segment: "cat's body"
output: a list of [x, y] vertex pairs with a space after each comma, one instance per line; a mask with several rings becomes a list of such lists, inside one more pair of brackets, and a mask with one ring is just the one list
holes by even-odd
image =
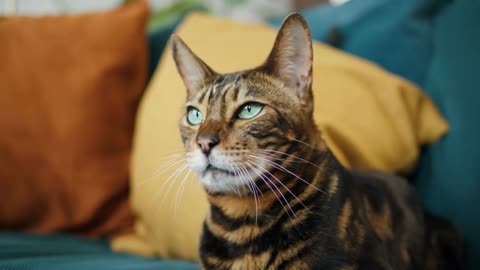
[[[211, 209], [204, 225], [200, 248], [202, 261], [206, 269], [409, 269], [422, 269], [424, 248], [423, 214], [413, 192], [404, 180], [378, 173], [362, 173], [345, 171], [331, 155], [312, 152], [310, 160], [321, 160], [322, 169], [311, 170], [308, 174], [296, 174], [303, 179], [312, 179], [311, 183], [317, 188], [302, 183], [292, 176], [281, 179], [289, 187], [293, 195], [278, 185], [290, 205], [283, 207], [274, 195], [259, 196], [258, 205], [260, 209], [256, 219], [255, 203], [235, 196], [209, 195]], [[259, 185], [262, 191], [268, 192], [269, 186]], [[295, 171], [292, 167], [286, 166], [289, 171]]]
[[[181, 133], [190, 167], [198, 173], [208, 195], [210, 210], [205, 220], [200, 247], [200, 261], [204, 269], [429, 269], [448, 269], [459, 267], [460, 249], [456, 250], [460, 237], [448, 222], [436, 233], [425, 228], [440, 228], [431, 225], [431, 218], [425, 218], [414, 191], [404, 179], [380, 173], [352, 172], [345, 169], [335, 158], [322, 139], [312, 117], [313, 108], [311, 84], [311, 41], [305, 21], [298, 15], [292, 15], [283, 24], [271, 53], [265, 64], [255, 69], [231, 74], [218, 74], [195, 56], [180, 39], [173, 37], [174, 56], [188, 91], [185, 114], [180, 123]], [[453, 258], [444, 265], [441, 257], [446, 250], [453, 254], [446, 254]], [[452, 236], [452, 243], [445, 243], [445, 235]]]

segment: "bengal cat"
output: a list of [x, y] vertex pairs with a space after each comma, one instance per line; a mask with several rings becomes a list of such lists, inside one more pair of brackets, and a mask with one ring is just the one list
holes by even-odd
[[210, 207], [203, 226], [200, 248], [200, 261], [203, 269], [396, 269], [461, 269], [461, 239], [454, 227], [446, 221], [425, 215], [413, 190], [404, 179], [379, 173], [349, 171], [340, 164], [322, 139], [313, 119], [312, 64], [313, 55], [310, 31], [304, 19], [299, 14], [293, 14], [284, 21], [269, 56], [263, 65], [253, 69], [229, 74], [220, 74], [214, 71], [191, 51], [179, 37], [172, 36], [173, 57], [187, 90], [185, 112], [179, 124], [189, 167], [197, 173], [207, 194]]

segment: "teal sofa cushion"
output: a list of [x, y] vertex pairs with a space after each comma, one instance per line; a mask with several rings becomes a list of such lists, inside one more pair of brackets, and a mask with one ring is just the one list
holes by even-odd
[[107, 241], [101, 240], [87, 240], [65, 235], [39, 235], [8, 232], [2, 232], [0, 235], [0, 270], [66, 270], [150, 270], [195, 270], [199, 269], [198, 265], [189, 262], [155, 259], [132, 256], [123, 254], [113, 253], [110, 249]]
[[149, 75], [152, 76], [157, 66], [159, 60], [172, 34], [177, 26], [189, 12], [196, 11], [205, 11], [205, 9], [198, 1], [192, 0], [185, 0], [183, 1], [178, 1], [167, 8], [155, 11], [150, 18], [148, 26], [148, 37], [150, 61], [149, 71]]
[[173, 33], [176, 27], [181, 20], [180, 16], [173, 21], [161, 27], [155, 28], [148, 31], [149, 56], [149, 77], [151, 77], [155, 71], [159, 60], [167, 44], [170, 37]]
[[440, 141], [427, 149], [422, 158], [416, 178], [418, 189], [424, 201], [425, 206], [434, 213], [447, 217], [460, 225], [466, 240], [467, 262], [469, 270], [480, 270], [480, 204], [480, 71], [480, 0], [456, 0], [436, 19], [434, 34], [435, 52], [426, 81], [425, 89], [432, 97], [448, 120], [450, 127], [450, 133]]
[[[321, 5], [302, 12], [311, 28], [313, 38], [320, 41], [330, 42], [333, 35], [340, 41], [332, 44], [343, 50], [375, 62], [391, 72], [397, 74], [418, 84], [423, 85], [432, 56], [433, 48], [432, 40], [433, 22], [434, 18], [445, 5], [446, 1], [436, 0], [352, 0], [344, 4], [337, 6]], [[278, 27], [282, 19], [275, 19], [272, 23]]]

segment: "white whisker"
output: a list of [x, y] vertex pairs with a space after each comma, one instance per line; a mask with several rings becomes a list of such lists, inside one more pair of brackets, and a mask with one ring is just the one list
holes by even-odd
[[[269, 178], [264, 175], [254, 167], [255, 164], [248, 162], [249, 167], [260, 177], [269, 188], [282, 206], [282, 207], [290, 218], [291, 219], [293, 220], [288, 210], [290, 210], [293, 215], [295, 216], [295, 214], [282, 192], [279, 189]], [[268, 182], [270, 182], [278, 191], [285, 203], [285, 205], [282, 201], [277, 195], [275, 191], [273, 189]], [[288, 206], [289, 209], [285, 208]]]
[[[308, 209], [308, 207], [288, 188], [284, 183], [271, 173], [267, 170], [264, 168], [260, 166], [258, 166], [259, 168], [263, 170], [276, 180], [279, 184], [283, 186], [296, 200], [306, 209]], [[293, 210], [292, 211], [293, 213]], [[294, 214], [295, 216], [295, 213]]]
[[234, 174], [235, 185], [234, 185], [236, 188], [236, 192], [238, 196], [241, 196], [241, 193], [238, 186], [238, 175], [234, 167], [233, 167], [231, 162], [229, 163], [228, 164], [228, 165], [231, 169]]
[[288, 153], [275, 150], [271, 149], [259, 149], [262, 151], [267, 152], [271, 152], [276, 153], [282, 155], [286, 155], [293, 158], [298, 160], [316, 167], [320, 169], [323, 169], [317, 165], [311, 162], [302, 158], [296, 156]]
[[162, 206], [166, 199], [168, 194], [173, 186], [177, 178], [188, 166], [187, 164], [184, 165], [172, 173], [165, 181], [157, 193], [154, 197], [154, 201], [157, 201], [159, 194], [160, 196], [163, 192], [163, 190], [167, 183], [169, 183], [168, 188], [164, 194], [162, 201], [161, 200], [159, 210]]
[[174, 216], [176, 216], [177, 210], [180, 203], [180, 200], [179, 200], [182, 194], [186, 183], [188, 182], [189, 178], [188, 178], [189, 176], [192, 172], [192, 170], [188, 169], [188, 171], [182, 180], [180, 186], [177, 190], [174, 206]]
[[[240, 165], [242, 170], [244, 171], [246, 176], [248, 176], [248, 179], [250, 179], [250, 184], [248, 184], [252, 186], [252, 189], [251, 189], [254, 196], [255, 206], [255, 224], [258, 224], [258, 203], [257, 196], [258, 198], [257, 191], [256, 192], [255, 187], [261, 194], [261, 191], [255, 183], [253, 178], [252, 177], [248, 172], [248, 171], [244, 165]], [[263, 194], [262, 195], [263, 197]]]
[[136, 187], [139, 187], [149, 182], [153, 179], [161, 175], [174, 166], [178, 165], [180, 163], [185, 161], [186, 159], [187, 158], [183, 158], [179, 160], [177, 160], [169, 161], [165, 163], [151, 175], [151, 176], [136, 183], [135, 184]]
[[252, 155], [248, 155], [251, 157], [258, 159], [260, 159], [270, 164], [274, 167], [278, 169], [288, 173], [296, 178], [300, 180], [306, 184], [319, 191], [325, 194], [325, 192], [317, 187], [313, 185], [301, 177], [282, 166], [268, 159], [258, 156]]
[[303, 144], [312, 148], [320, 151], [325, 151], [321, 149], [320, 149], [317, 147], [308, 143], [302, 141], [294, 138], [293, 141], [295, 141]]

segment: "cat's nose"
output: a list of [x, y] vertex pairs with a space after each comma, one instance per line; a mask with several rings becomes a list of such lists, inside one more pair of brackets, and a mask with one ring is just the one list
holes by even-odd
[[203, 135], [199, 137], [198, 136], [197, 141], [198, 145], [204, 154], [208, 156], [213, 148], [214, 147], [219, 143], [219, 139], [217, 137], [210, 135]]

